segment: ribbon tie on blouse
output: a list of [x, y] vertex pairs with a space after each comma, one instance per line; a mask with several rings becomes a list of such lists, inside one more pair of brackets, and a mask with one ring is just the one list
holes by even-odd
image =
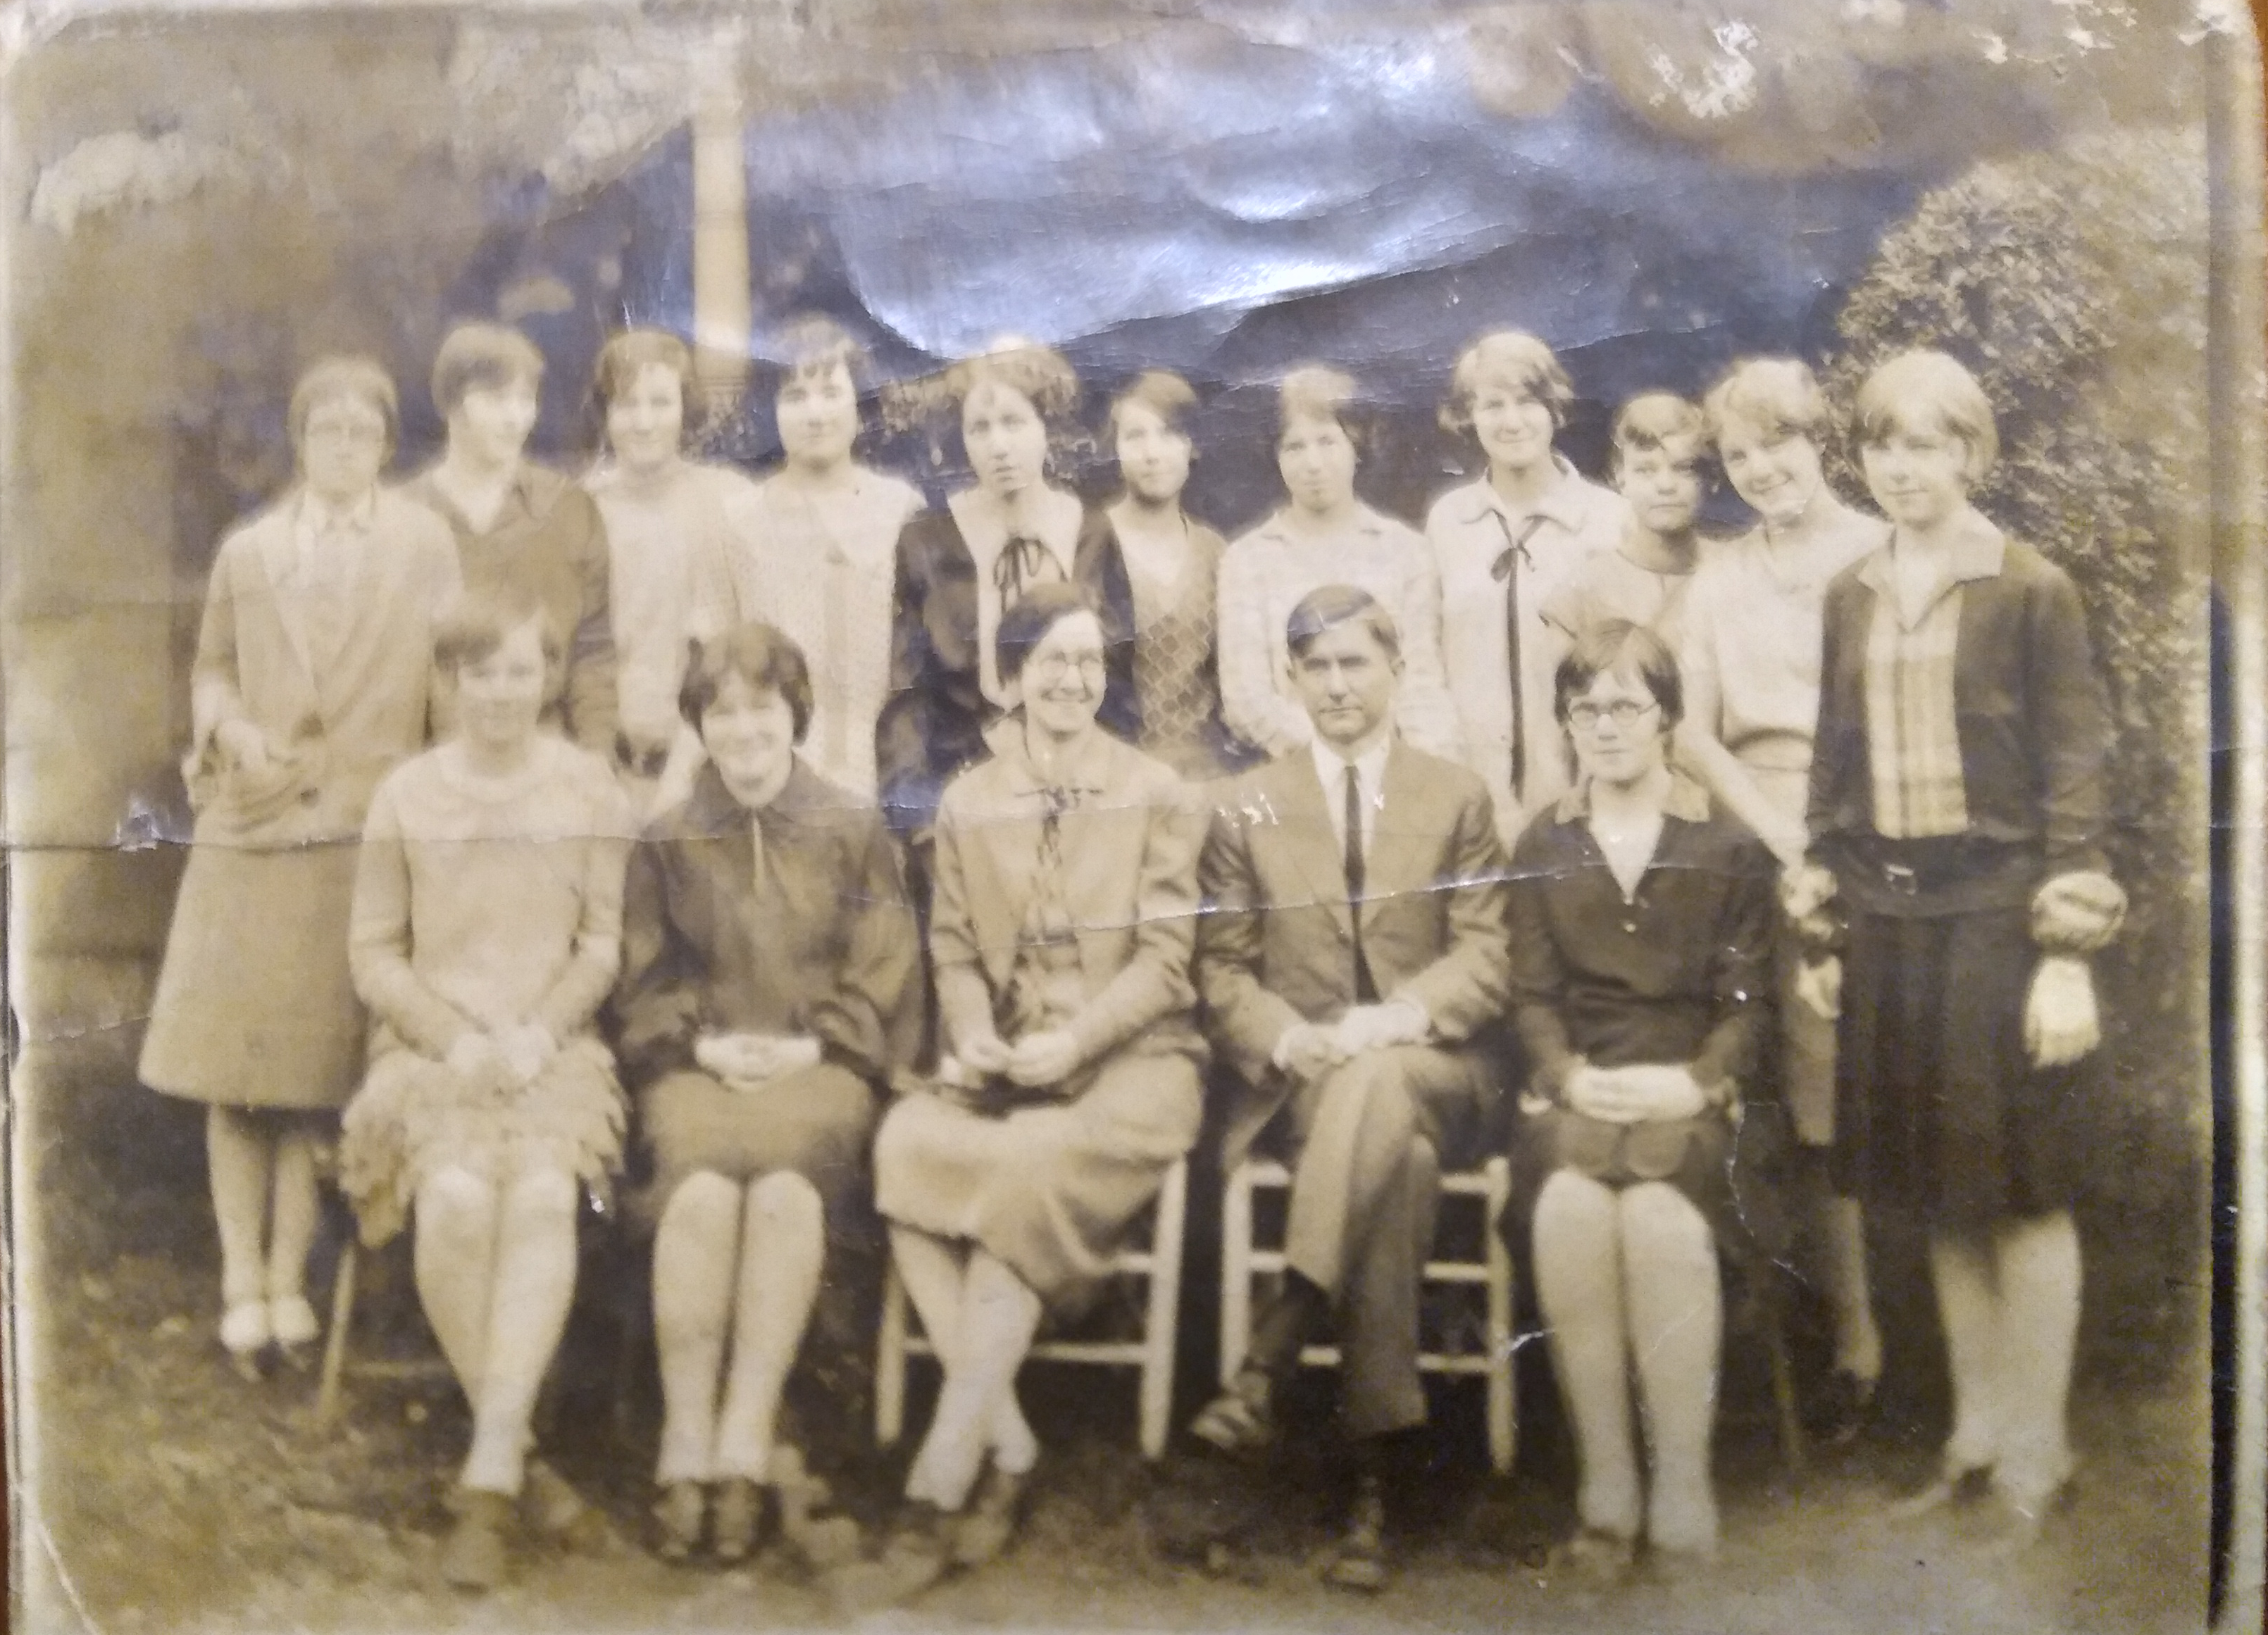
[[992, 571], [1003, 613], [1018, 605], [1030, 588], [1042, 583], [1064, 582], [1067, 576], [1056, 557], [1042, 540], [1030, 535], [1010, 535], [993, 564]]
[[1506, 589], [1506, 621], [1511, 713], [1510, 782], [1514, 796], [1523, 795], [1526, 766], [1524, 671], [1521, 652], [1521, 619], [1519, 603], [1519, 582], [1515, 569], [1519, 561], [1535, 565], [1528, 545], [1544, 520], [1541, 513], [1528, 515], [1516, 532], [1501, 510], [1491, 510], [1508, 542], [1495, 560], [1491, 572]]

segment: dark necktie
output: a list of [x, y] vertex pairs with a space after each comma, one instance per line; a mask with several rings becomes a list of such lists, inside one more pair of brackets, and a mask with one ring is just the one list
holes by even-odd
[[993, 565], [993, 576], [999, 595], [999, 609], [1004, 613], [1020, 603], [1027, 590], [1036, 584], [1063, 581], [1065, 576], [1054, 555], [1039, 539], [1026, 535], [1011, 535]]
[[1362, 800], [1357, 767], [1351, 762], [1344, 766], [1344, 866], [1353, 935], [1354, 975], [1357, 1003], [1374, 1003], [1377, 993], [1362, 944], [1362, 905], [1366, 888], [1366, 870], [1363, 847]]
[[1508, 541], [1493, 563], [1493, 576], [1506, 586], [1506, 614], [1512, 729], [1511, 744], [1511, 787], [1515, 798], [1523, 796], [1526, 763], [1524, 697], [1521, 629], [1517, 568], [1521, 560], [1532, 561], [1527, 546], [1544, 519], [1539, 513], [1524, 518], [1516, 532], [1500, 510], [1492, 511]]

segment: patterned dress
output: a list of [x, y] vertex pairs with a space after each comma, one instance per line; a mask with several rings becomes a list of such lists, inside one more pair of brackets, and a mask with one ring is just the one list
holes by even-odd
[[1139, 747], [1194, 783], [1237, 771], [1244, 760], [1222, 722], [1216, 642], [1218, 569], [1226, 545], [1218, 532], [1191, 519], [1187, 523], [1188, 550], [1179, 576], [1172, 580], [1151, 575], [1136, 555], [1125, 553], [1136, 621], [1135, 691], [1142, 707]]

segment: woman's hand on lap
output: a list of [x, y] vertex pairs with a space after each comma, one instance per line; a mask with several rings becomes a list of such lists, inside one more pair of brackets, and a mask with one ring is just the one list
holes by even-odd
[[1011, 1051], [1005, 1070], [1012, 1080], [1024, 1088], [1039, 1089], [1058, 1084], [1070, 1076], [1079, 1065], [1079, 1048], [1075, 1038], [1068, 1030], [1053, 1030], [1026, 1035]]
[[264, 774], [269, 767], [272, 758], [266, 735], [254, 722], [239, 718], [223, 722], [214, 730], [213, 740], [227, 760], [236, 767], [250, 774]]
[[1011, 1048], [995, 1033], [989, 1032], [960, 1040], [955, 1054], [962, 1067], [969, 1073], [980, 1075], [999, 1074], [1009, 1071], [1012, 1059]]

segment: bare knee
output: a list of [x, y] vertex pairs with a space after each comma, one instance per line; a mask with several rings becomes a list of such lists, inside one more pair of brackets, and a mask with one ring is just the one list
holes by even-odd
[[684, 1177], [672, 1191], [663, 1212], [660, 1230], [666, 1236], [688, 1233], [704, 1237], [721, 1233], [728, 1234], [737, 1226], [741, 1190], [727, 1177], [712, 1170], [697, 1170]]
[[547, 1166], [525, 1171], [513, 1178], [505, 1198], [505, 1208], [516, 1221], [530, 1226], [571, 1230], [580, 1201], [578, 1183], [563, 1170]]
[[774, 1228], [796, 1227], [816, 1230], [823, 1221], [823, 1203], [817, 1190], [806, 1177], [794, 1171], [783, 1170], [766, 1175], [749, 1184], [747, 1196], [752, 1217]]
[[1714, 1237], [1705, 1216], [1689, 1198], [1667, 1183], [1647, 1181], [1624, 1189], [1618, 1199], [1622, 1232], [1629, 1253], [1686, 1262], [1714, 1259]]
[[494, 1187], [482, 1177], [464, 1169], [451, 1167], [427, 1175], [418, 1190], [416, 1206], [418, 1237], [437, 1246], [484, 1247], [492, 1233], [497, 1199]]
[[1562, 1234], [1580, 1235], [1585, 1241], [1612, 1243], [1618, 1234], [1617, 1202], [1615, 1191], [1600, 1181], [1573, 1169], [1562, 1168], [1548, 1177], [1540, 1190], [1535, 1208], [1535, 1231], [1539, 1240]]

